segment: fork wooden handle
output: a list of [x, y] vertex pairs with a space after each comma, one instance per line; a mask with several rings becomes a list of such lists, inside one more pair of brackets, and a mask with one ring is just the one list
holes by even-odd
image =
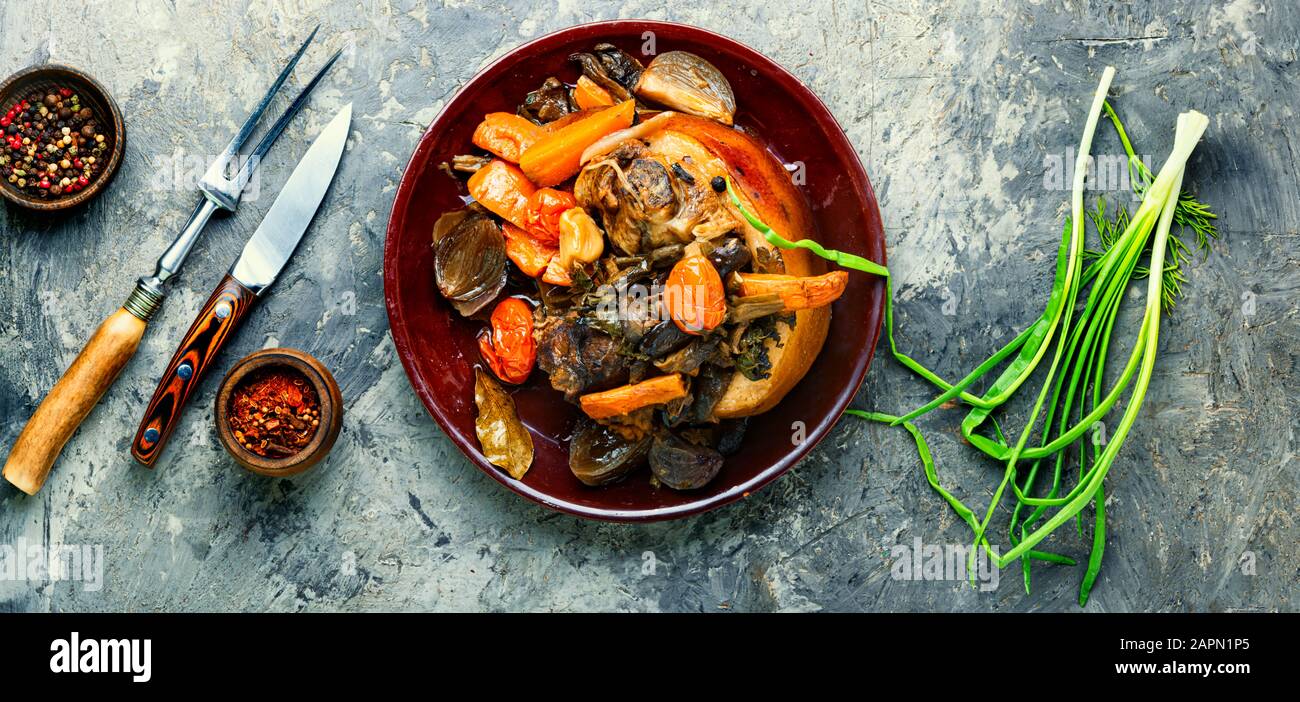
[[9, 453], [2, 476], [28, 495], [33, 495], [41, 488], [61, 450], [134, 354], [148, 323], [125, 308], [119, 309], [104, 321], [31, 417]]

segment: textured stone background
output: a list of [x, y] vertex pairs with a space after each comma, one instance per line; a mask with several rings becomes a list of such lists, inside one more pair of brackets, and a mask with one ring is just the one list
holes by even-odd
[[[206, 379], [159, 471], [139, 469], [128, 457], [128, 437], [176, 340], [271, 202], [264, 196], [208, 227], [134, 361], [66, 450], [46, 488], [33, 499], [0, 485], [0, 543], [103, 544], [107, 563], [103, 590], [88, 593], [75, 583], [0, 582], [0, 610], [1073, 610], [1080, 568], [1039, 568], [1029, 597], [1012, 569], [993, 593], [952, 582], [908, 582], [890, 578], [892, 545], [965, 543], [967, 531], [925, 484], [912, 445], [903, 432], [847, 420], [794, 471], [746, 501], [701, 517], [651, 526], [605, 525], [554, 514], [517, 498], [472, 467], [437, 429], [410, 390], [388, 335], [380, 273], [384, 229], [396, 182], [421, 131], [457, 87], [490, 60], [526, 40], [573, 23], [637, 15], [699, 24], [757, 46], [804, 80], [830, 105], [860, 152], [879, 196], [899, 292], [900, 343], [947, 376], [970, 367], [1040, 310], [1068, 193], [1045, 188], [1044, 163], [1076, 144], [1086, 105], [1104, 65], [1117, 66], [1117, 102], [1140, 152], [1164, 160], [1179, 110], [1195, 108], [1211, 116], [1211, 128], [1192, 162], [1188, 184], [1221, 213], [1223, 237], [1210, 257], [1189, 271], [1188, 296], [1162, 328], [1160, 360], [1148, 401], [1109, 481], [1111, 535], [1090, 610], [1295, 610], [1298, 576], [1296, 393], [1300, 276], [1297, 60], [1300, 13], [1292, 2], [1053, 3], [982, 0], [749, 4], [622, 2], [540, 3], [274, 0], [270, 2], [83, 0], [51, 12], [33, 3], [0, 2], [0, 74], [47, 58], [89, 68], [119, 98], [130, 127], [128, 157], [115, 185], [88, 210], [60, 219], [0, 208], [0, 445], [8, 449], [31, 412], [103, 317], [118, 306], [190, 212], [193, 191], [168, 189], [176, 155], [214, 153], [224, 144], [301, 37], [319, 20], [323, 38], [298, 71], [306, 75], [332, 48], [352, 47], [262, 170], [271, 193], [324, 121], [348, 99], [357, 107], [351, 144], [327, 206], [276, 289], [225, 353], [227, 362], [264, 345], [289, 344], [310, 351], [335, 369], [351, 409], [329, 463], [296, 481], [267, 481], [235, 469], [209, 431], [213, 378]], [[957, 410], [924, 420], [943, 477], [967, 501], [984, 505], [1000, 470], [954, 440]], [[927, 399], [927, 387], [879, 354], [855, 406], [896, 411]], [[1086, 558], [1086, 542], [1063, 528], [1054, 549]], [[1120, 153], [1105, 127], [1094, 153]]]

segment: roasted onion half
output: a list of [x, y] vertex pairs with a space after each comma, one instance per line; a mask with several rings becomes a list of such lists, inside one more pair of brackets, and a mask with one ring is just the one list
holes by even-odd
[[720, 452], [707, 446], [701, 446], [690, 443], [670, 433], [665, 432], [655, 437], [649, 453], [649, 461], [653, 474], [663, 484], [675, 490], [688, 490], [700, 488], [709, 483], [718, 473], [723, 465], [724, 459]]
[[479, 212], [462, 210], [444, 215], [435, 225], [435, 281], [440, 293], [451, 302], [463, 316], [472, 316], [498, 296], [507, 281], [507, 260], [504, 237], [499, 226], [488, 216]]
[[682, 51], [670, 51], [657, 56], [640, 76], [635, 92], [640, 97], [679, 111], [715, 120], [726, 125], [732, 125], [736, 108], [735, 95], [728, 81], [716, 67], [697, 55]]
[[571, 441], [569, 464], [572, 473], [583, 483], [590, 486], [604, 485], [617, 481], [645, 465], [652, 439], [649, 433], [636, 440], [627, 439], [609, 428], [590, 420], [582, 419]]

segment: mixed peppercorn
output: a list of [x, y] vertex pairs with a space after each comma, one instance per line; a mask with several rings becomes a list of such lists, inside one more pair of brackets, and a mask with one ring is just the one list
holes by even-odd
[[234, 439], [246, 449], [262, 457], [281, 458], [295, 455], [310, 443], [319, 426], [319, 402], [314, 389], [301, 373], [291, 369], [275, 368], [254, 372], [239, 385], [232, 394], [228, 411], [228, 420]]
[[45, 199], [69, 195], [87, 187], [101, 172], [105, 161], [104, 154], [109, 145], [100, 129], [98, 117], [92, 108], [81, 103], [79, 95], [69, 88], [65, 87], [46, 93], [35, 92], [9, 106], [0, 121], [0, 129], [4, 142], [0, 155], [0, 176], [28, 196]]

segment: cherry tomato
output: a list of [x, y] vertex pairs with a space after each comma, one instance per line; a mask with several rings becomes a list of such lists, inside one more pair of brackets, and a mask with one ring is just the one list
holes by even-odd
[[507, 298], [497, 305], [490, 318], [491, 328], [482, 330], [478, 338], [480, 352], [495, 375], [504, 382], [518, 384], [525, 381], [533, 368], [536, 356], [536, 347], [533, 335], [533, 318], [531, 306], [519, 298]]
[[530, 195], [527, 205], [527, 218], [528, 230], [542, 242], [551, 246], [558, 246], [560, 235], [559, 219], [563, 213], [577, 205], [573, 194], [551, 188], [540, 188]]
[[725, 290], [717, 269], [704, 256], [689, 256], [679, 261], [671, 271], [664, 285], [663, 302], [674, 323], [684, 332], [695, 335], [714, 329], [724, 321], [726, 314]]

